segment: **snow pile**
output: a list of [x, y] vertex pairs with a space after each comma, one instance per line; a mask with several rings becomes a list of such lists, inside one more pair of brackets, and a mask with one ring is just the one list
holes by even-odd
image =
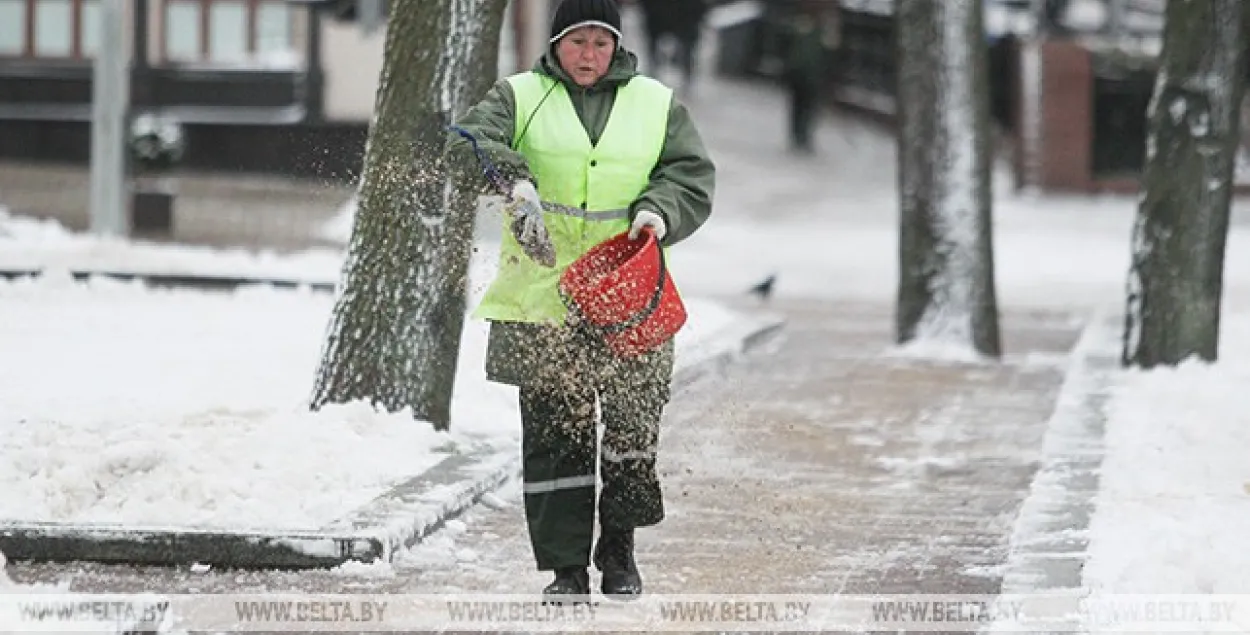
[[1222, 329], [1221, 360], [1214, 365], [1192, 360], [1176, 368], [1126, 371], [1112, 394], [1106, 430], [1107, 451], [1091, 529], [1090, 558], [1085, 568], [1085, 584], [1100, 593], [1235, 594], [1250, 592], [1250, 552], [1243, 547], [1250, 532], [1250, 463], [1245, 459], [1250, 443], [1250, 411], [1245, 407], [1244, 392], [1250, 381], [1250, 312], [1226, 313]]
[[[0, 499], [0, 516], [7, 519], [307, 528], [320, 527], [386, 490], [398, 476], [418, 473], [455, 448], [498, 441], [508, 431], [496, 422], [494, 434], [475, 423], [508, 421], [513, 407], [505, 389], [488, 385], [466, 367], [455, 409], [458, 433], [441, 436], [406, 412], [385, 415], [362, 404], [328, 407], [314, 414], [305, 407], [320, 354], [323, 331], [332, 303], [331, 296], [252, 288], [232, 294], [149, 291], [137, 285], [100, 282], [78, 284], [50, 279], [0, 285], [0, 346], [9, 362], [0, 367], [0, 410], [14, 416], [1, 422], [7, 442], [0, 452], [0, 478], [7, 495]], [[465, 334], [469, 351], [484, 348], [484, 328], [469, 328]]]
[[71, 240], [72, 233], [55, 220], [14, 216], [7, 207], [0, 205], [0, 240], [4, 241], [11, 246], [37, 244], [44, 244], [52, 242], [63, 242]]
[[318, 236], [324, 239], [337, 242], [345, 245], [349, 241], [358, 204], [357, 195], [353, 194], [340, 208], [336, 215], [320, 227], [318, 231]]
[[978, 354], [972, 347], [961, 341], [936, 337], [929, 337], [915, 339], [904, 344], [890, 348], [883, 353], [887, 356], [902, 359], [929, 360], [939, 360], [952, 362], [973, 363], [993, 363], [994, 359]]

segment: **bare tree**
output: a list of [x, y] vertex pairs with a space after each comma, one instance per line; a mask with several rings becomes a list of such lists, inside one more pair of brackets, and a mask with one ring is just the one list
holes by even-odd
[[1206, 360], [1217, 359], [1223, 266], [1233, 184], [1234, 159], [1240, 135], [1240, 112], [1245, 84], [1248, 9], [1244, 0], [1207, 0], [1200, 2], [1168, 2], [1161, 63], [1148, 112], [1150, 124], [1143, 181], [1145, 192], [1134, 225], [1122, 359], [1125, 365], [1145, 367], [1176, 364], [1195, 354]]
[[983, 36], [981, 1], [977, 0], [910, 1], [896, 3], [898, 71], [900, 226], [900, 277], [897, 297], [896, 338], [901, 344], [915, 339], [941, 339], [967, 344], [979, 354], [996, 357], [1001, 353], [992, 251], [991, 219], [988, 57]]
[[[355, 221], [310, 405], [315, 410], [326, 404], [363, 400], [392, 412], [411, 407], [414, 417], [430, 421], [439, 430], [450, 426], [450, 404], [464, 311], [464, 284], [472, 235], [473, 209], [449, 205], [449, 179], [441, 159], [447, 125], [456, 109], [463, 109], [474, 93], [481, 95], [495, 75], [504, 3], [493, 0], [426, 0], [393, 3], [387, 29], [384, 59], [366, 150]], [[486, 79], [468, 80], [476, 73], [490, 73]]]

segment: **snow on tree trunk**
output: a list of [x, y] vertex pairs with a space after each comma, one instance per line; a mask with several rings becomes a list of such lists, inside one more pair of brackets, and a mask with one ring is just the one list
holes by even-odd
[[992, 258], [991, 225], [988, 65], [979, 0], [948, 0], [944, 2], [898, 2], [896, 33], [899, 56], [898, 100], [899, 108], [900, 268], [896, 321], [896, 341], [935, 340], [968, 346], [981, 355], [999, 356], [1000, 344]]
[[1195, 354], [1208, 361], [1217, 359], [1223, 267], [1236, 149], [1238, 145], [1246, 59], [1247, 8], [1242, 0], [1210, 0], [1202, 2], [1168, 2], [1160, 67], [1148, 111], [1150, 125], [1143, 182], [1145, 192], [1134, 224], [1122, 358], [1123, 364], [1149, 368], [1159, 364], [1174, 365]]
[[[388, 24], [383, 65], [367, 143], [356, 218], [310, 404], [315, 411], [326, 404], [365, 400], [392, 413], [409, 407], [414, 417], [429, 421], [438, 429], [447, 429], [464, 305], [464, 283], [474, 210], [450, 207], [448, 177], [441, 160], [447, 125], [465, 90], [476, 56], [497, 49], [498, 30], [481, 27], [490, 0], [425, 0], [393, 4]], [[476, 17], [478, 23], [461, 32]], [[478, 38], [495, 40], [483, 45]]]
[[[441, 325], [427, 357], [433, 364], [430, 369], [429, 394], [436, 424], [445, 416], [449, 422], [451, 401], [467, 303], [468, 278], [477, 208], [477, 198], [482, 179], [481, 171], [474, 166], [468, 171], [448, 169], [448, 212], [445, 237], [447, 250], [446, 275], [438, 279], [434, 295], [438, 304], [434, 311]], [[500, 35], [507, 3], [496, 0], [459, 0], [463, 9], [456, 12], [457, 22], [451, 31], [456, 37], [451, 46], [459, 49], [456, 54], [458, 72], [450, 73], [443, 79], [453, 113], [458, 115], [483, 97], [497, 79]]]

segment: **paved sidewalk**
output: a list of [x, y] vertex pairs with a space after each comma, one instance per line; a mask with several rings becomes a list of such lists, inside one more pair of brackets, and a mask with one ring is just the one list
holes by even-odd
[[[997, 593], [1013, 523], [1038, 465], [1042, 439], [1064, 373], [1064, 355], [1078, 336], [1078, 326], [1065, 315], [1008, 314], [1003, 322], [1008, 355], [1003, 364], [924, 362], [881, 355], [890, 345], [891, 313], [878, 306], [790, 303], [782, 308], [788, 324], [776, 348], [729, 370], [724, 382], [709, 385], [671, 407], [660, 449], [669, 516], [657, 529], [639, 531], [640, 562], [650, 590], [663, 593]], [[463, 590], [529, 593], [545, 584], [547, 576], [533, 571], [518, 497], [503, 511], [478, 510], [456, 543], [476, 557], [418, 571], [404, 586], [414, 591]]]
[[[1065, 368], [1066, 356], [1081, 326], [1072, 316], [1008, 313], [1003, 320], [1007, 357], [1001, 364], [914, 360], [890, 356], [889, 310], [875, 305], [790, 302], [773, 308], [787, 316], [787, 327], [770, 348], [726, 369], [723, 379], [700, 381], [670, 407], [661, 449], [668, 517], [661, 526], [639, 532], [640, 562], [650, 591], [676, 593], [996, 593], [1000, 585], [1013, 523], [1039, 464], [1043, 436]], [[194, 574], [184, 569], [14, 564], [13, 577], [22, 583], [70, 578], [77, 591], [219, 591], [247, 589], [448, 593], [463, 591], [532, 593], [546, 583], [548, 576], [533, 570], [516, 484], [503, 489], [504, 509], [480, 506], [396, 563], [396, 576], [377, 578], [328, 573], [235, 572]]]

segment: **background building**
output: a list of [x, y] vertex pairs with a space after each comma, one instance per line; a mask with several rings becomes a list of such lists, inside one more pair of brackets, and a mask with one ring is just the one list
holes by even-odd
[[[319, 241], [316, 236], [290, 235], [289, 228], [309, 225], [283, 219], [341, 207], [359, 171], [384, 53], [385, 19], [369, 25], [369, 0], [130, 0], [127, 4], [130, 47], [130, 114], [135, 120], [151, 114], [177, 123], [186, 148], [177, 167], [160, 186], [177, 192], [179, 237], [213, 241], [194, 230], [196, 219], [237, 213], [240, 222], [254, 223], [267, 240], [298, 247]], [[0, 0], [0, 200], [17, 213], [55, 218], [74, 230], [87, 227], [93, 61], [100, 28], [99, 0]], [[520, 58], [526, 67], [544, 44], [550, 9], [548, 0], [510, 0], [503, 35], [500, 72], [514, 72]]]

